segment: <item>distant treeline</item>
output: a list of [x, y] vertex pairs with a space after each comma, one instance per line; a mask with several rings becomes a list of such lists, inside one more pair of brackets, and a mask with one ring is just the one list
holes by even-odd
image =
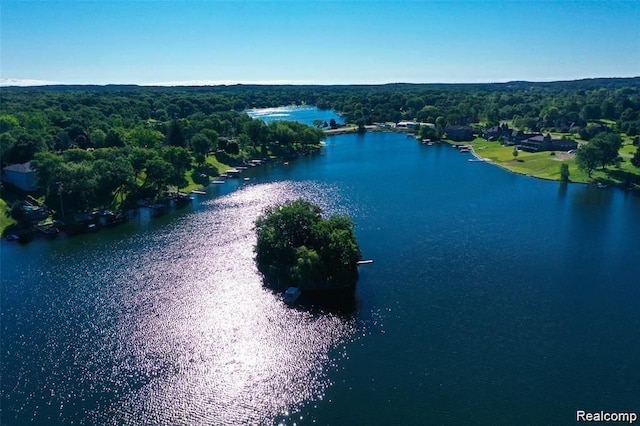
[[[259, 120], [253, 120], [244, 113], [245, 109], [295, 104], [315, 105], [322, 109], [332, 109], [344, 115], [348, 122], [360, 124], [414, 120], [442, 125], [470, 124], [486, 128], [507, 120], [520, 130], [574, 132], [587, 141], [605, 127], [616, 132], [634, 136], [640, 134], [640, 77], [542, 83], [518, 82], [487, 84], [405, 84], [338, 86], [280, 86], [246, 85], [200, 87], [79, 86], [10, 87], [0, 88], [0, 163], [4, 166], [36, 159], [42, 192], [49, 194], [66, 191], [64, 183], [74, 181], [84, 176], [107, 175], [106, 164], [119, 164], [118, 181], [96, 184], [102, 194], [84, 201], [82, 208], [128, 193], [140, 192], [141, 188], [158, 190], [169, 184], [180, 186], [186, 183], [182, 177], [193, 165], [211, 165], [210, 152], [221, 163], [229, 164], [253, 157], [293, 155], [317, 147], [323, 136], [321, 131], [296, 123], [272, 123], [268, 126]], [[43, 164], [53, 165], [65, 163], [54, 171], [43, 169]], [[89, 155], [67, 150], [96, 150]], [[71, 169], [75, 177], [57, 175]], [[73, 194], [62, 193], [71, 200], [75, 199]]]

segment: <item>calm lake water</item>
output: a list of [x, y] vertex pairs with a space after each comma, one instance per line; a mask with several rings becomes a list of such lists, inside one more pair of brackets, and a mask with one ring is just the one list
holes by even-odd
[[[575, 422], [575, 410], [640, 411], [640, 283], [640, 197], [617, 190], [559, 184], [511, 174], [489, 164], [468, 162], [469, 156], [446, 146], [426, 146], [392, 132], [330, 137], [321, 154], [246, 171], [249, 181], [235, 180], [212, 186], [189, 206], [153, 220], [144, 209], [129, 224], [99, 233], [23, 245], [1, 242], [2, 424], [273, 424], [566, 424]], [[253, 220], [267, 205], [299, 197], [311, 199], [330, 213], [349, 214], [355, 221], [363, 255], [376, 261], [362, 268], [352, 309], [338, 311], [284, 306], [279, 295], [263, 287], [253, 261]]]
[[271, 108], [253, 109], [247, 110], [247, 114], [254, 118], [259, 118], [268, 123], [272, 121], [289, 120], [301, 122], [313, 127], [313, 121], [317, 119], [325, 121], [329, 123], [332, 118], [338, 123], [344, 123], [344, 119], [332, 110], [321, 110], [314, 106], [297, 106], [291, 105]]

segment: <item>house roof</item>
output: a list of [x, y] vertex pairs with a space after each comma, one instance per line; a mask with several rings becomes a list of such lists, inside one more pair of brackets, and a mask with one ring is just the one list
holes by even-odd
[[527, 139], [527, 141], [536, 142], [540, 142], [540, 143], [544, 142], [545, 138], [545, 137], [541, 135], [536, 135], [538, 136], [534, 136]]
[[26, 162], [28, 163], [18, 164], [14, 164], [7, 166], [3, 168], [3, 171], [11, 171], [21, 173], [29, 173], [34, 171], [31, 167], [31, 162]]
[[473, 129], [471, 127], [462, 125], [448, 125], [445, 127], [445, 131], [448, 130], [468, 130], [473, 131]]

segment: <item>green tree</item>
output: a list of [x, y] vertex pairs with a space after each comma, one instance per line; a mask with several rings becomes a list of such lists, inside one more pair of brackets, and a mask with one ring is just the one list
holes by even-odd
[[170, 183], [171, 177], [175, 176], [175, 172], [171, 164], [159, 156], [156, 156], [146, 161], [145, 166], [146, 173], [145, 180], [141, 186], [147, 186], [154, 189], [156, 193], [159, 193], [166, 185]]
[[588, 143], [588, 144], [580, 146], [576, 152], [576, 163], [580, 169], [586, 171], [591, 178], [592, 171], [598, 166], [600, 162], [601, 154], [599, 148], [595, 145]]
[[3, 167], [8, 164], [7, 157], [12, 150], [14, 145], [15, 145], [16, 141], [15, 137], [9, 132], [5, 132], [0, 134], [0, 165]]
[[157, 156], [157, 152], [151, 149], [134, 147], [128, 154], [128, 158], [136, 176], [138, 176], [144, 169], [147, 161]]
[[[35, 170], [37, 186], [44, 191], [48, 203], [50, 202], [53, 194], [57, 194], [57, 190], [59, 178], [60, 170], [64, 161], [62, 156], [54, 154], [50, 152], [44, 151], [35, 154], [34, 159], [31, 164], [31, 167]], [[53, 201], [56, 205], [59, 203]]]
[[187, 185], [185, 174], [191, 167], [191, 156], [187, 150], [181, 147], [176, 147], [172, 146], [164, 150], [162, 157], [166, 161], [172, 166], [170, 175], [167, 178], [167, 183], [177, 186], [179, 188], [183, 187]]
[[428, 125], [424, 125], [420, 127], [419, 133], [419, 137], [422, 139], [439, 139], [437, 130], [434, 128]]
[[217, 149], [226, 152], [227, 146], [229, 142], [229, 139], [225, 137], [219, 137], [217, 143]]
[[326, 289], [353, 285], [357, 279], [357, 262], [361, 256], [353, 230], [353, 222], [347, 218], [335, 216], [324, 220], [319, 207], [304, 200], [297, 200], [269, 208], [256, 220], [257, 240], [255, 248], [257, 267], [264, 275], [268, 282], [274, 283], [278, 281], [282, 284], [293, 284], [303, 289]]
[[291, 269], [291, 275], [294, 282], [301, 283], [314, 283], [321, 280], [325, 267], [323, 261], [315, 250], [307, 248], [306, 246], [301, 246], [295, 249], [295, 263]]
[[116, 198], [123, 193], [127, 188], [131, 186], [135, 178], [134, 170], [131, 164], [125, 156], [119, 153], [109, 160], [99, 159], [93, 165], [93, 169], [96, 176], [96, 196], [98, 205], [105, 206], [111, 206]]
[[134, 128], [127, 133], [127, 139], [130, 140], [133, 145], [144, 148], [159, 149], [162, 145], [164, 138], [163, 134], [160, 131], [152, 129], [146, 126], [140, 125]]
[[125, 145], [124, 138], [120, 131], [111, 128], [107, 134], [104, 142], [103, 147], [122, 147]]
[[229, 140], [226, 144], [224, 149], [226, 153], [233, 155], [238, 155], [240, 152], [240, 148], [238, 142], [234, 140]]
[[183, 130], [182, 126], [178, 120], [173, 120], [168, 130], [166, 139], [167, 145], [177, 147], [186, 147], [186, 141]]
[[[213, 144], [212, 140], [203, 133], [197, 133], [191, 140], [191, 146], [195, 154], [203, 159], [208, 155], [209, 151], [213, 148]], [[199, 163], [201, 164], [205, 161], [201, 161]]]
[[639, 167], [640, 169], [640, 146], [636, 151], [633, 157], [632, 156], [631, 162], [635, 167]]
[[269, 132], [267, 125], [261, 120], [257, 119], [253, 119], [245, 124], [245, 131], [248, 136], [255, 147], [257, 147], [263, 143], [267, 139]]
[[72, 162], [76, 163], [85, 162], [90, 162], [94, 160], [94, 154], [89, 151], [77, 148], [67, 150], [63, 153], [63, 157], [65, 162]]
[[15, 116], [7, 114], [3, 114], [1, 115], [0, 116], [0, 133], [2, 133], [10, 131], [18, 127], [19, 127], [19, 122], [17, 118]]
[[92, 140], [96, 147], [104, 147], [107, 135], [103, 130], [99, 129], [95, 129], [90, 132], [90, 139]]
[[612, 133], [600, 133], [593, 138], [590, 142], [596, 144], [600, 147], [601, 153], [600, 163], [603, 169], [608, 165], [615, 163], [619, 155], [619, 151], [622, 145], [622, 141], [619, 135]]
[[564, 163], [561, 163], [560, 168], [560, 173], [561, 181], [564, 182], [568, 182], [569, 180], [570, 173], [568, 164]]

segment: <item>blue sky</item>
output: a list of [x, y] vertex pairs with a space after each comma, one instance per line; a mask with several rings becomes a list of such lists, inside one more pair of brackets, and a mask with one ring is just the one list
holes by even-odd
[[77, 84], [129, 83], [133, 84], [269, 82], [335, 84], [406, 82], [499, 82], [515, 80], [546, 81], [598, 77], [627, 77], [640, 75], [640, 1], [470, 1], [234, 1], [26, 1], [0, 0], [0, 76], [5, 82], [30, 80]]

